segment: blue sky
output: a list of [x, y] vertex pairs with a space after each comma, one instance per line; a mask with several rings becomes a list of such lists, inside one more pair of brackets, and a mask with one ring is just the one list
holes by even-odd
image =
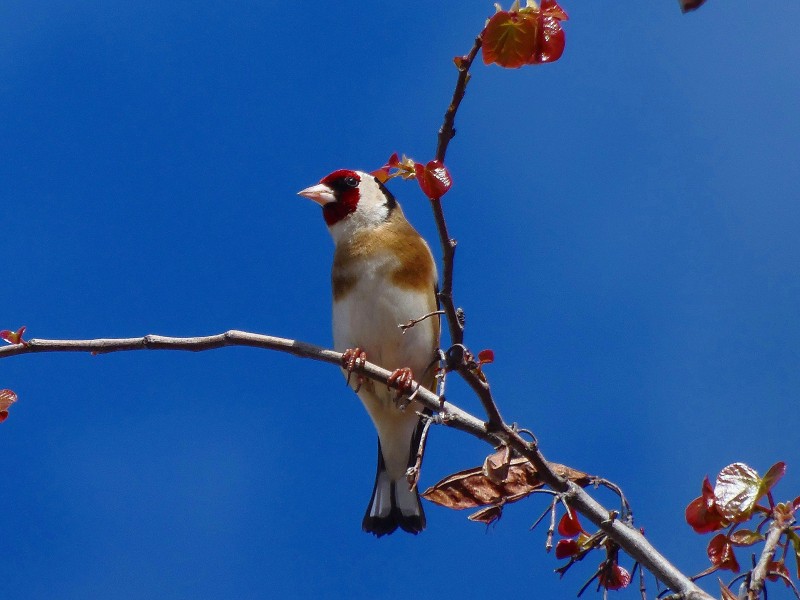
[[[711, 0], [699, 12], [683, 16], [673, 0], [629, 3], [571, 1], [563, 4], [569, 15], [566, 55], [556, 64], [514, 71], [476, 65], [447, 162], [456, 183], [444, 201], [452, 233], [459, 240], [455, 299], [468, 313], [467, 344], [496, 351], [488, 373], [505, 417], [535, 430], [547, 458], [610, 478], [622, 486], [653, 543], [688, 573], [706, 568], [705, 539], [692, 533], [683, 520], [684, 506], [698, 494], [702, 477], [744, 460], [762, 473], [778, 459], [790, 464], [776, 495], [787, 500], [800, 494], [797, 412], [800, 383], [800, 209], [797, 202], [800, 76], [799, 4]], [[455, 78], [451, 58], [466, 51], [492, 9], [491, 2], [338, 3], [83, 1], [34, 3], [6, 0], [0, 7], [0, 169], [4, 234], [0, 329], [28, 325], [28, 337], [69, 338], [212, 334], [234, 327], [330, 345], [330, 240], [317, 206], [294, 195], [337, 167], [376, 168], [395, 150], [428, 161]], [[346, 597], [487, 596], [501, 587], [546, 598], [572, 598], [600, 558], [557, 580], [555, 558], [544, 553], [544, 530], [527, 531], [544, 506], [538, 498], [511, 507], [490, 531], [457, 513], [426, 505], [429, 528], [419, 537], [397, 534], [377, 541], [359, 530], [374, 476], [375, 436], [361, 406], [332, 367], [248, 348], [195, 354], [31, 355], [1, 361], [0, 383], [21, 397], [0, 432], [4, 462], [1, 596], [21, 599]], [[456, 432], [436, 429], [431, 437], [421, 484], [481, 463], [489, 448]], [[419, 232], [436, 242], [430, 210], [415, 184], [396, 182], [391, 185]], [[450, 399], [477, 412], [477, 402], [454, 382]], [[770, 598], [789, 597], [773, 585]]]

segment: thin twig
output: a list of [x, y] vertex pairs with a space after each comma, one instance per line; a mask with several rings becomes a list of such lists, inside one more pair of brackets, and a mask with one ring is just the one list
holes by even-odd
[[[455, 306], [452, 295], [453, 287], [453, 272], [456, 241], [450, 237], [442, 209], [440, 199], [430, 199], [431, 204], [439, 235], [443, 256], [442, 286], [438, 296], [446, 315], [452, 344], [461, 344], [463, 340], [463, 318], [459, 318], [459, 314]], [[475, 40], [473, 47], [467, 55], [460, 58], [457, 64], [458, 72], [458, 77], [451, 101], [445, 113], [443, 123], [439, 130], [435, 159], [444, 162], [448, 146], [456, 131], [454, 125], [457, 112], [465, 93], [467, 84], [470, 77], [469, 70], [482, 44], [480, 34]]]
[[418, 323], [437, 315], [444, 315], [445, 311], [441, 310], [437, 310], [422, 316], [418, 318], [409, 320], [406, 324], [398, 324], [398, 326], [402, 331], [404, 333], [409, 329], [413, 327]]
[[421, 416], [424, 421], [423, 429], [421, 433], [419, 445], [414, 466], [408, 469], [407, 473], [407, 477], [411, 490], [416, 489], [418, 483], [429, 430], [431, 425], [438, 417], [422, 414]]
[[[453, 279], [455, 252], [457, 243], [449, 234], [440, 198], [429, 198], [432, 208], [442, 249], [442, 285], [437, 297], [446, 317], [452, 346], [463, 345], [464, 331], [464, 314], [461, 309], [457, 309], [453, 297]], [[443, 123], [439, 130], [436, 154], [436, 160], [444, 162], [448, 146], [455, 134], [455, 118], [470, 79], [470, 68], [482, 45], [482, 37], [478, 35], [467, 55], [458, 58], [455, 63], [459, 72], [451, 101], [445, 113]], [[470, 369], [463, 363], [456, 368], [462, 377], [478, 395], [486, 411], [491, 430], [502, 430], [503, 420], [489, 388], [488, 382]]]
[[550, 523], [548, 528], [545, 547], [548, 552], [552, 549], [553, 545], [553, 540], [556, 524], [556, 508], [558, 504], [559, 498], [558, 496], [554, 497], [550, 507]]
[[488, 381], [484, 378], [480, 378], [470, 369], [465, 365], [461, 364], [458, 369], [458, 372], [479, 398], [488, 416], [488, 426], [490, 430], [501, 430], [506, 427], [497, 405], [493, 398]]
[[633, 525], [633, 511], [621, 488], [612, 482], [603, 478], [597, 478], [594, 482], [595, 485], [601, 485], [611, 490], [619, 496], [621, 504], [623, 518], [631, 525]]
[[[532, 532], [539, 524], [551, 511], [552, 507], [556, 500], [553, 498], [550, 504], [542, 513], [537, 519], [529, 528]], [[556, 495], [556, 493], [551, 490], [541, 488], [533, 491], [536, 492], [547, 493], [551, 495]]]
[[466, 86], [470, 78], [469, 71], [470, 67], [482, 45], [482, 39], [479, 34], [475, 40], [472, 48], [468, 54], [458, 59], [457, 67], [459, 74], [451, 102], [447, 109], [444, 117], [444, 121], [438, 132], [438, 141], [435, 158], [443, 163], [449, 143], [455, 135], [456, 131], [454, 125], [455, 117], [466, 90]]
[[[529, 459], [545, 483], [556, 491], [569, 496], [571, 504], [615, 541], [634, 559], [664, 581], [669, 587], [681, 593], [686, 600], [711, 598], [654, 549], [640, 532], [619, 520], [609, 519], [609, 512], [580, 487], [559, 476], [550, 466], [535, 444], [527, 442], [502, 419], [485, 377], [481, 377], [462, 360], [455, 369], [477, 394], [480, 399], [489, 419], [486, 430], [502, 440], [521, 455]], [[441, 200], [430, 199], [442, 249], [443, 259], [442, 287], [439, 293], [439, 299], [447, 319], [452, 346], [463, 345], [464, 329], [463, 312], [456, 308], [453, 298], [453, 275], [456, 241], [450, 237], [444, 217]], [[470, 53], [456, 61], [459, 73], [451, 102], [446, 111], [443, 124], [439, 131], [436, 159], [443, 163], [450, 140], [455, 136], [455, 116], [463, 98], [470, 75], [469, 70], [483, 43], [480, 35], [476, 38]]]
[[646, 584], [645, 575], [645, 571], [638, 562], [635, 562], [632, 571], [635, 571], [638, 567], [639, 571], [639, 589], [642, 600], [647, 600]]

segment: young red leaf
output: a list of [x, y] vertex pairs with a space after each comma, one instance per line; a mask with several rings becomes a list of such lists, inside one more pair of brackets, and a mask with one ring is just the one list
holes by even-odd
[[558, 526], [558, 533], [564, 537], [574, 537], [581, 533], [583, 529], [579, 522], [577, 515], [573, 510], [571, 513], [565, 513], [560, 520]]
[[555, 553], [556, 559], [561, 559], [576, 555], [581, 550], [576, 539], [561, 539], [556, 544]]
[[728, 525], [716, 504], [713, 489], [707, 476], [702, 483], [702, 495], [690, 502], [685, 511], [685, 517], [688, 523], [696, 532], [701, 534], [716, 531]]
[[732, 545], [737, 546], [750, 546], [765, 539], [764, 536], [757, 532], [745, 529], [735, 531], [729, 535], [729, 540]]
[[382, 183], [384, 183], [390, 179], [391, 179], [390, 170], [398, 165], [400, 161], [397, 153], [395, 151], [382, 167], [370, 173], [377, 178]]
[[537, 21], [526, 14], [521, 14], [516, 11], [498, 11], [488, 22], [482, 34], [482, 50], [484, 64], [490, 64], [495, 63], [502, 67], [511, 68], [518, 68], [529, 63], [536, 50], [537, 38]]
[[26, 344], [25, 340], [23, 339], [23, 335], [26, 329], [26, 326], [22, 326], [15, 332], [8, 330], [4, 330], [0, 331], [0, 337], [6, 341], [11, 344]]
[[706, 0], [679, 0], [680, 7], [683, 13], [689, 12], [695, 10], [704, 4]]
[[785, 475], [786, 469], [786, 465], [783, 461], [775, 463], [767, 472], [762, 479], [759, 494], [759, 498], [768, 493], [781, 478]]
[[733, 548], [728, 539], [725, 535], [720, 533], [715, 536], [709, 543], [707, 550], [708, 556], [714, 566], [722, 570], [730, 570], [735, 573], [739, 572], [740, 568], [733, 551]]
[[569, 19], [567, 14], [558, 4], [555, 0], [542, 0], [540, 7], [540, 9], [544, 16], [554, 18], [561, 21], [565, 21]]
[[554, 62], [562, 56], [565, 45], [565, 35], [559, 20], [553, 17], [539, 15], [538, 21], [536, 42], [534, 51], [528, 61], [528, 64], [541, 64], [550, 62]]
[[731, 521], [740, 521], [748, 519], [760, 495], [761, 479], [756, 471], [744, 463], [734, 463], [722, 469], [718, 476], [714, 492], [716, 503], [724, 517]]
[[12, 390], [8, 389], [0, 390], [0, 423], [4, 421], [8, 418], [8, 409], [13, 403], [17, 401], [17, 395]]
[[494, 362], [494, 352], [490, 349], [485, 349], [479, 352], [478, 357], [479, 363], [484, 364], [488, 364]]
[[423, 192], [428, 198], [435, 199], [439, 199], [449, 190], [452, 185], [452, 180], [450, 175], [444, 164], [437, 160], [432, 160], [424, 166], [417, 162], [414, 167], [417, 180]]
[[788, 540], [791, 541], [795, 556], [796, 562], [796, 567], [798, 579], [800, 579], [800, 536], [793, 530], [788, 530], [786, 533]]
[[490, 19], [482, 33], [482, 41], [483, 59], [485, 64], [495, 63], [505, 68], [517, 68], [529, 64], [541, 64], [558, 60], [564, 52], [565, 36], [560, 22], [569, 18], [555, 0], [545, 0], [540, 8], [530, 6], [519, 10], [517, 2], [509, 11], [499, 11]]
[[788, 503], [778, 503], [773, 506], [772, 518], [776, 520], [780, 519], [781, 520], [787, 522], [791, 521], [794, 517], [794, 509], [792, 505]]
[[615, 562], [613, 564], [604, 566], [599, 575], [599, 582], [601, 586], [608, 590], [618, 590], [628, 586], [631, 578], [629, 572]]
[[[777, 581], [778, 579], [782, 579], [787, 587], [790, 587], [790, 575], [788, 569], [783, 561], [770, 561], [767, 566], [767, 578], [771, 581]], [[781, 577], [782, 574], [785, 577]]]

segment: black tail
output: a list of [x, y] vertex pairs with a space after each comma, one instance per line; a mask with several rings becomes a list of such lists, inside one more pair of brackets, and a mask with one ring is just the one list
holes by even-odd
[[[386, 470], [380, 443], [378, 440], [378, 464], [375, 483], [371, 499], [362, 523], [362, 528], [365, 532], [372, 533], [378, 537], [393, 533], [398, 527], [405, 531], [416, 535], [426, 527], [426, 520], [417, 489], [411, 490], [405, 475], [396, 480], [392, 480]], [[408, 467], [414, 466], [419, 445], [423, 422], [419, 423], [411, 444]]]

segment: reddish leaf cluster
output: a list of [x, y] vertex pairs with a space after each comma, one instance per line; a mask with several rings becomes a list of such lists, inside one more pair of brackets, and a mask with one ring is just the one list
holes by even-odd
[[686, 13], [697, 9], [704, 4], [706, 0], [679, 0], [682, 12]]
[[8, 330], [4, 330], [0, 331], [0, 338], [11, 344], [26, 344], [26, 342], [23, 338], [23, 335], [26, 329], [26, 326], [22, 326], [15, 332]]
[[717, 477], [715, 485], [713, 489], [707, 476], [703, 482], [701, 496], [689, 503], [686, 510], [686, 521], [698, 533], [708, 533], [722, 529], [734, 523], [739, 523], [750, 519], [759, 499], [769, 493], [771, 489], [785, 473], [785, 463], [779, 462], [772, 466], [763, 478], [759, 477], [758, 473], [746, 464], [734, 463], [724, 468]]
[[[796, 512], [800, 507], [800, 497], [792, 503], [774, 503], [771, 492], [772, 488], [785, 475], [786, 465], [779, 461], [761, 478], [755, 470], [743, 463], [733, 463], [720, 471], [713, 488], [707, 476], [702, 483], [701, 496], [690, 502], [686, 509], [686, 522], [698, 533], [709, 533], [731, 527], [726, 533], [719, 533], [712, 538], [707, 547], [707, 552], [712, 565], [704, 574], [719, 570], [729, 570], [738, 574], [740, 567], [734, 552], [734, 547], [750, 546], [764, 540], [764, 536], [759, 530], [769, 519], [792, 524]], [[797, 559], [798, 573], [800, 577], [800, 539], [794, 531], [787, 530], [786, 549], [791, 540]], [[788, 572], [782, 560], [773, 562], [768, 569], [773, 581]], [[749, 520], [758, 514], [762, 519], [757, 530], [737, 529], [739, 525]], [[757, 503], [767, 495], [769, 507], [762, 506]]]
[[703, 482], [702, 487], [701, 496], [689, 503], [686, 510], [686, 519], [688, 523], [696, 532], [701, 534], [715, 531], [724, 528], [729, 524], [725, 519], [716, 503], [714, 494], [714, 490], [707, 476]]
[[474, 370], [481, 380], [486, 381], [486, 377], [482, 370], [482, 365], [493, 363], [494, 361], [494, 352], [490, 349], [484, 349], [478, 353], [477, 362], [471, 357], [467, 363], [474, 363], [474, 369], [471, 364], [470, 367]]
[[708, 545], [707, 550], [708, 556], [711, 562], [717, 569], [724, 570], [729, 570], [735, 573], [739, 573], [740, 567], [733, 551], [733, 546], [729, 538], [724, 534], [721, 533], [714, 536]]
[[577, 514], [574, 511], [565, 513], [560, 520], [557, 529], [559, 535], [564, 537], [557, 542], [555, 553], [557, 559], [573, 557], [577, 557], [581, 551], [586, 549], [585, 542], [589, 539], [589, 535], [583, 528], [579, 521]]
[[493, 350], [489, 349], [484, 349], [478, 353], [478, 365], [489, 364], [494, 362], [494, 354]]
[[378, 169], [371, 172], [371, 174], [377, 178], [383, 183], [396, 176], [401, 175], [400, 171], [403, 167], [403, 163], [399, 158], [398, 154], [396, 152], [392, 154], [384, 165]]
[[629, 572], [614, 560], [609, 560], [602, 563], [599, 575], [599, 581], [601, 586], [608, 590], [617, 590], [625, 588], [630, 584], [631, 576]]
[[520, 9], [519, 0], [516, 0], [508, 11], [499, 9], [489, 20], [481, 35], [484, 64], [494, 63], [507, 68], [518, 68], [526, 65], [553, 62], [559, 59], [563, 53], [566, 39], [560, 22], [567, 20], [568, 16], [555, 0], [542, 0], [541, 7], [531, 0], [527, 2], [526, 7]]
[[425, 195], [429, 198], [438, 200], [448, 191], [452, 185], [452, 179], [447, 169], [441, 161], [434, 160], [429, 162], [424, 166], [419, 163], [415, 163], [415, 169], [416, 177], [420, 187]]
[[9, 414], [8, 409], [13, 403], [17, 401], [17, 396], [12, 390], [8, 389], [2, 389], [0, 392], [0, 423], [6, 420]]
[[401, 160], [395, 152], [390, 157], [385, 165], [371, 173], [383, 183], [398, 176], [404, 179], [416, 179], [423, 193], [429, 198], [438, 200], [452, 187], [452, 180], [448, 170], [441, 161], [434, 160], [422, 165], [405, 156]]
[[631, 578], [630, 573], [618, 563], [618, 557], [619, 547], [610, 539], [596, 535], [590, 536], [583, 528], [578, 519], [577, 514], [568, 512], [564, 514], [559, 522], [557, 530], [559, 534], [564, 537], [557, 542], [555, 554], [557, 559], [569, 558], [571, 562], [556, 571], [563, 574], [574, 562], [582, 559], [588, 552], [596, 548], [605, 546], [607, 555], [605, 560], [601, 563], [595, 575], [598, 579], [600, 586], [607, 590], [618, 590], [628, 586]]

